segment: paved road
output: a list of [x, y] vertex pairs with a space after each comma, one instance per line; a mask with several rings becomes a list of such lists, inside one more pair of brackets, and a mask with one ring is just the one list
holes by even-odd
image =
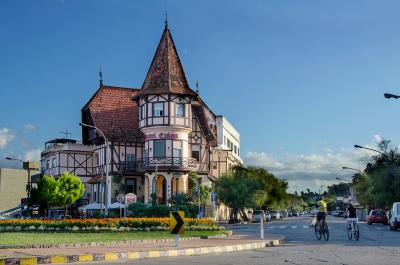
[[[360, 223], [360, 241], [348, 241], [345, 229], [345, 222], [343, 218], [328, 217], [327, 221], [330, 229], [330, 240], [327, 242], [322, 240], [318, 241], [315, 237], [313, 228], [308, 226], [311, 217], [293, 217], [285, 220], [275, 221], [268, 223], [266, 233], [286, 235], [287, 239], [286, 246], [269, 248], [251, 251], [245, 251], [233, 253], [227, 253], [205, 256], [179, 257], [124, 262], [130, 264], [219, 264], [244, 264], [248, 265], [253, 264], [292, 264], [296, 265], [303, 264], [347, 264], [351, 265], [356, 264], [400, 264], [400, 232], [390, 231], [388, 227], [378, 224], [370, 226], [364, 223]], [[259, 224], [248, 224], [232, 227], [233, 233], [242, 234], [259, 234]], [[121, 262], [114, 264], [121, 264]]]

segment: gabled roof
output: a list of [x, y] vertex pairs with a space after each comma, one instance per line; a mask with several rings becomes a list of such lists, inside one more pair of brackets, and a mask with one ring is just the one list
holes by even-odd
[[142, 87], [137, 96], [153, 94], [170, 94], [197, 95], [189, 86], [174, 43], [168, 25], [166, 24], [165, 28], [156, 51]]
[[137, 89], [120, 87], [108, 86], [103, 85], [98, 90], [85, 106], [83, 107], [82, 111], [89, 111], [91, 117], [93, 122], [93, 125], [100, 129], [109, 139], [124, 135], [136, 135], [140, 134], [139, 129], [139, 122], [138, 107], [136, 102], [130, 99], [137, 94], [139, 90]]

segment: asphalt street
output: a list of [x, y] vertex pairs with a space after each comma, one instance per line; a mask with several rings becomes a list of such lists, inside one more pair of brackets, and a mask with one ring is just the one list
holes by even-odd
[[[115, 264], [189, 264], [292, 264], [350, 264], [400, 264], [400, 232], [390, 231], [388, 226], [378, 224], [368, 225], [364, 223], [360, 223], [360, 241], [348, 240], [345, 228], [345, 220], [342, 218], [328, 216], [327, 220], [330, 231], [330, 237], [329, 241], [317, 240], [314, 234], [314, 229], [308, 225], [312, 217], [294, 217], [283, 220], [268, 222], [266, 225], [266, 233], [284, 235], [288, 239], [284, 246], [268, 248], [250, 251], [243, 251], [232, 253], [225, 253], [203, 256], [194, 256], [162, 258], [122, 262], [116, 262]], [[246, 224], [242, 225], [234, 226], [230, 228], [237, 234], [259, 234], [260, 224]]]

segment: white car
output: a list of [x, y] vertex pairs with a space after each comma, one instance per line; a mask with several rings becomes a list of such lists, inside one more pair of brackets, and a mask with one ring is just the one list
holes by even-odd
[[271, 219], [275, 219], [278, 220], [282, 219], [280, 212], [275, 210], [271, 210], [273, 211], [270, 211], [271, 217]]
[[394, 230], [396, 231], [399, 227], [400, 229], [400, 202], [394, 202], [392, 208], [390, 211], [389, 216], [389, 222], [390, 230]]

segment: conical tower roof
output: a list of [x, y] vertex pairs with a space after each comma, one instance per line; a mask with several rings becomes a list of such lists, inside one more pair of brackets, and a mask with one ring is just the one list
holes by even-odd
[[187, 95], [197, 95], [189, 86], [174, 43], [168, 25], [166, 25], [156, 51], [142, 87], [137, 96], [153, 94], [162, 94], [169, 93]]

